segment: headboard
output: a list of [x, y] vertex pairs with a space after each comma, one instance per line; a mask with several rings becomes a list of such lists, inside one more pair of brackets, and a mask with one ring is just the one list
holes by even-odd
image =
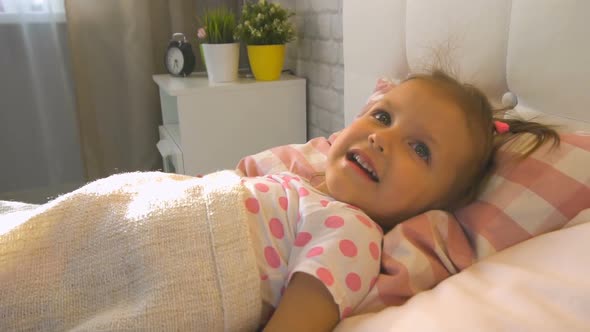
[[367, 1], [343, 1], [343, 34], [345, 123], [350, 124], [370, 94], [377, 79], [383, 77], [398, 79], [406, 77], [409, 72], [419, 71], [430, 65], [437, 54], [448, 60], [462, 81], [475, 84], [485, 92], [494, 104], [500, 104], [502, 96], [509, 91], [517, 96], [518, 104], [515, 110], [524, 117], [539, 116], [540, 121], [563, 125], [570, 131], [579, 130], [590, 131], [590, 44], [588, 35], [590, 31], [590, 0], [469, 0], [438, 1], [434, 0], [367, 0]]

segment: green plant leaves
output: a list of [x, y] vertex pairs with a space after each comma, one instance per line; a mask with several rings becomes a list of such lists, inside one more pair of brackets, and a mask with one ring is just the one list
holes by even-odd
[[236, 25], [236, 19], [235, 14], [225, 7], [221, 7], [217, 9], [207, 10], [201, 19], [203, 23], [206, 35], [202, 42], [211, 44], [232, 43], [235, 41], [234, 36]]
[[295, 31], [292, 24], [289, 19], [295, 14], [283, 8], [278, 4], [262, 0], [256, 2], [247, 2], [242, 9], [242, 15], [238, 24], [235, 30], [235, 38], [244, 42], [249, 45], [264, 45], [285, 44], [295, 39]]

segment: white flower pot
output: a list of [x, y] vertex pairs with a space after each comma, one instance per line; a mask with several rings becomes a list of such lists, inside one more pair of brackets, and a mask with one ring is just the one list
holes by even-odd
[[230, 43], [226, 44], [202, 44], [203, 52], [209, 81], [212, 83], [216, 83], [236, 81], [238, 77], [239, 53], [239, 43]]

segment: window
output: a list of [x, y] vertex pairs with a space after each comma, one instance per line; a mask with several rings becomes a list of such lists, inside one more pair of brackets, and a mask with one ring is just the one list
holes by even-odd
[[41, 23], [46, 22], [65, 22], [65, 15], [64, 0], [0, 0], [0, 24], [5, 23], [33, 23], [37, 22]]

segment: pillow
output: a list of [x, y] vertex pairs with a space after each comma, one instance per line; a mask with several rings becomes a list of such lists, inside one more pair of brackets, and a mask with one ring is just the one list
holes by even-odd
[[420, 293], [402, 306], [388, 308], [379, 312], [349, 318], [340, 322], [334, 331], [393, 331], [397, 332], [420, 331], [473, 331], [484, 332], [507, 331], [528, 331], [532, 332], [549, 331], [590, 331], [590, 316], [587, 311], [590, 306], [590, 266], [583, 256], [571, 253], [587, 253], [590, 249], [590, 208], [585, 216], [579, 214], [579, 224], [559, 231], [541, 235], [507, 249], [474, 265], [441, 283], [432, 290]]
[[548, 145], [542, 147], [528, 158], [518, 163], [509, 162], [510, 152], [500, 151], [498, 158], [498, 167], [486, 188], [477, 201], [455, 212], [457, 218], [473, 243], [477, 259], [481, 258], [535, 236], [561, 228], [578, 214], [582, 210], [590, 207], [590, 171], [590, 136], [578, 134], [561, 134], [561, 143], [559, 148], [552, 151]]
[[[388, 305], [400, 305], [417, 293], [431, 288], [449, 276], [459, 272], [482, 258], [538, 235], [562, 228], [582, 210], [590, 207], [590, 144], [590, 136], [563, 133], [560, 147], [551, 151], [548, 146], [541, 148], [524, 161], [517, 163], [509, 162], [510, 152], [503, 150], [498, 154], [498, 167], [484, 191], [476, 201], [452, 214], [444, 211], [430, 211], [407, 220], [385, 234], [383, 243], [382, 272], [367, 298], [356, 308], [355, 313], [377, 311]], [[321, 137], [315, 138], [306, 143], [276, 147], [242, 159], [236, 169], [246, 176], [256, 176], [288, 170], [310, 180], [313, 174], [324, 170], [328, 151], [338, 132], [326, 139]], [[381, 80], [361, 113], [367, 110], [384, 92], [389, 91], [391, 84]]]
[[327, 158], [328, 150], [337, 135], [337, 132], [328, 138], [320, 137], [314, 138], [303, 144], [295, 144], [280, 146], [266, 150], [256, 154], [242, 158], [235, 169], [244, 176], [261, 176], [276, 173], [283, 171], [290, 171], [309, 181], [315, 173], [324, 171]]

